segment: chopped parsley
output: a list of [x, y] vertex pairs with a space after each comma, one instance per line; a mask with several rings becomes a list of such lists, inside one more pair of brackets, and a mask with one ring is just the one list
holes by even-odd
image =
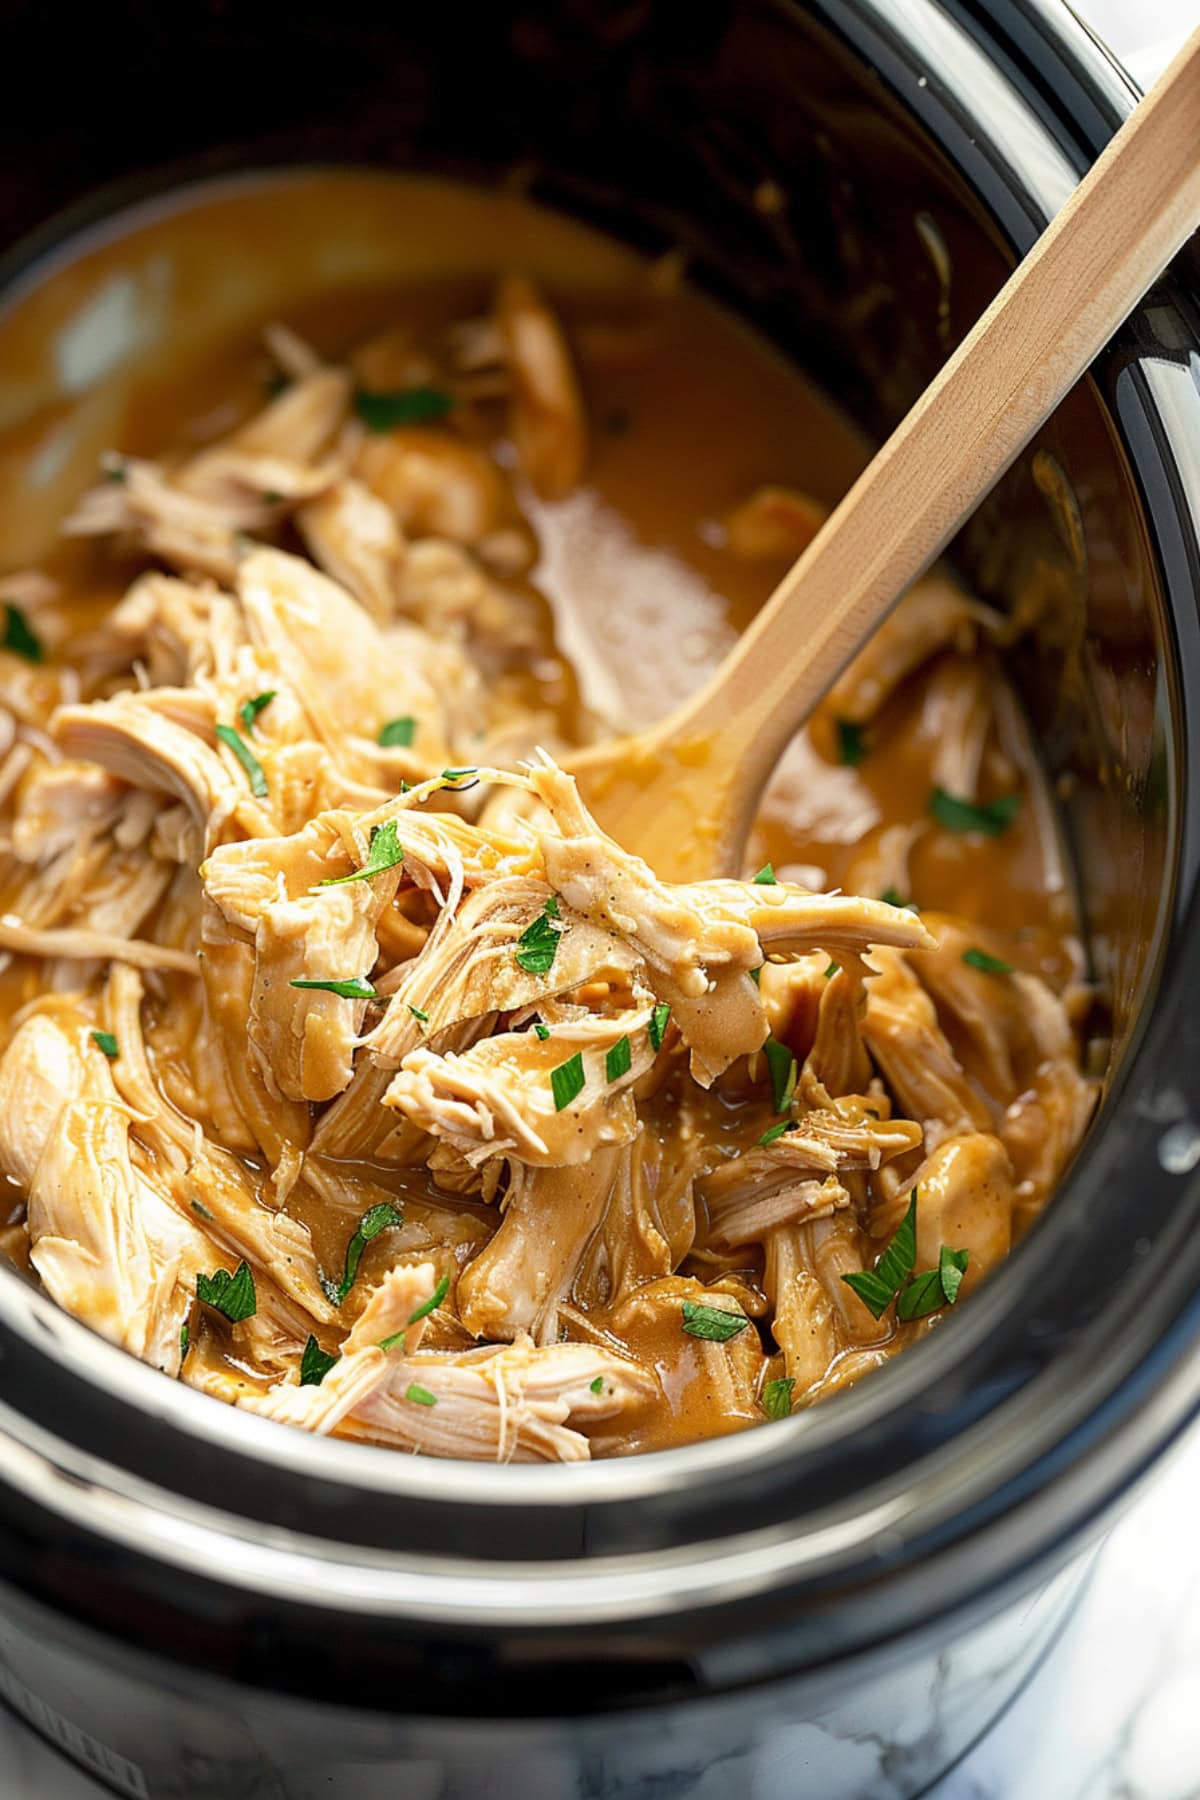
[[838, 962], [831, 960], [824, 972], [824, 977], [827, 981], [840, 972], [841, 966]]
[[785, 1134], [799, 1129], [797, 1121], [781, 1121], [771, 1126], [763, 1133], [758, 1141], [759, 1147], [768, 1147], [779, 1140]]
[[561, 1111], [575, 1100], [585, 1087], [585, 1076], [582, 1053], [577, 1051], [574, 1055], [551, 1071], [551, 1084], [556, 1111]]
[[441, 772], [441, 782], [456, 792], [466, 792], [479, 784], [477, 767], [466, 767], [457, 769], [446, 769]]
[[400, 1226], [403, 1222], [402, 1214], [392, 1203], [380, 1203], [370, 1208], [363, 1216], [346, 1249], [344, 1269], [341, 1281], [337, 1283], [322, 1278], [322, 1286], [331, 1304], [339, 1305], [344, 1302], [354, 1283], [363, 1252], [368, 1244], [385, 1229]]
[[366, 978], [354, 977], [342, 979], [292, 979], [289, 984], [294, 988], [325, 991], [345, 999], [357, 999], [372, 1000], [377, 998], [376, 990]]
[[361, 868], [345, 876], [325, 879], [320, 885], [343, 885], [375, 876], [403, 862], [404, 852], [399, 840], [396, 819], [390, 819], [381, 825], [373, 828], [369, 842], [368, 858]]
[[1007, 975], [1013, 973], [1013, 965], [980, 949], [972, 947], [967, 949], [962, 956], [963, 963], [982, 972], [998, 975]]
[[41, 663], [44, 659], [43, 645], [29, 622], [23, 610], [13, 602], [4, 602], [5, 617], [4, 632], [0, 645], [4, 648], [32, 663]]
[[437, 1405], [437, 1398], [430, 1390], [415, 1382], [410, 1384], [406, 1391], [405, 1398], [412, 1403], [428, 1407]]
[[100, 1030], [91, 1030], [90, 1035], [92, 1040], [109, 1060], [115, 1060], [119, 1053], [117, 1038], [112, 1033]]
[[411, 1016], [421, 1025], [427, 1024], [429, 1020], [429, 1014], [424, 1010], [409, 1003], [408, 1008]]
[[444, 418], [454, 407], [456, 398], [450, 393], [427, 386], [417, 386], [397, 391], [357, 389], [354, 395], [354, 410], [370, 432], [383, 435], [403, 425], [434, 422]]
[[611, 1084], [629, 1072], [631, 1067], [631, 1045], [628, 1035], [623, 1035], [607, 1052], [605, 1062], [606, 1081]]
[[761, 975], [764, 964], [761, 964], [748, 971], [749, 977], [756, 987], [759, 987], [761, 983]]
[[216, 736], [228, 746], [242, 766], [248, 777], [252, 794], [257, 798], [267, 798], [268, 790], [266, 778], [260, 763], [244, 740], [234, 728], [224, 725], [216, 725]]
[[233, 1274], [220, 1268], [211, 1275], [198, 1273], [196, 1279], [196, 1295], [198, 1300], [219, 1312], [232, 1323], [237, 1323], [256, 1314], [257, 1302], [253, 1274], [247, 1262], [243, 1259]]
[[752, 883], [758, 885], [777, 885], [777, 879], [772, 864], [769, 860], [752, 878]]
[[215, 1220], [215, 1215], [207, 1207], [204, 1203], [197, 1199], [193, 1199], [190, 1203], [193, 1211], [203, 1220], [211, 1222]]
[[438, 1282], [430, 1296], [415, 1308], [408, 1318], [407, 1325], [412, 1326], [433, 1313], [445, 1299], [450, 1283], [450, 1275], [444, 1275]]
[[655, 1005], [648, 1024], [648, 1034], [651, 1046], [656, 1053], [661, 1049], [671, 1014], [671, 1007], [667, 1002]]
[[897, 908], [905, 908], [916, 911], [917, 909], [912, 902], [906, 902], [895, 887], [889, 885], [879, 897], [882, 902]]
[[522, 934], [517, 941], [515, 959], [519, 967], [530, 974], [545, 975], [552, 968], [564, 927], [556, 922], [560, 917], [558, 898], [552, 894], [546, 902], [542, 912]]
[[240, 709], [240, 716], [246, 731], [253, 732], [258, 715], [276, 698], [276, 690], [270, 690], [259, 694], [246, 701]]
[[325, 1377], [340, 1359], [340, 1355], [336, 1353], [326, 1353], [314, 1335], [310, 1334], [307, 1339], [301, 1359], [299, 1386], [320, 1386]]
[[978, 804], [953, 796], [940, 787], [934, 787], [928, 803], [929, 813], [937, 823], [949, 830], [960, 833], [976, 832], [988, 836], [1001, 836], [1011, 825], [1020, 807], [1020, 795], [1016, 793], [1002, 796], [986, 804]]
[[416, 720], [411, 716], [402, 716], [393, 719], [384, 724], [378, 735], [378, 744], [383, 747], [412, 747], [416, 728]]
[[180, 1338], [180, 1350], [181, 1360], [187, 1357], [190, 1343], [190, 1330], [188, 1322], [186, 1320], [181, 1327]]
[[740, 1309], [728, 1310], [685, 1300], [682, 1304], [682, 1326], [685, 1333], [696, 1338], [719, 1342], [729, 1341], [747, 1327], [750, 1321]]
[[838, 759], [843, 766], [854, 767], [860, 764], [865, 753], [864, 729], [861, 725], [843, 720], [837, 720], [837, 733]]
[[842, 1281], [852, 1289], [868, 1308], [876, 1319], [880, 1318], [896, 1294], [912, 1274], [916, 1256], [916, 1227], [917, 1191], [914, 1187], [906, 1213], [874, 1270], [865, 1270], [841, 1275]]
[[897, 1316], [906, 1322], [924, 1317], [943, 1306], [955, 1303], [969, 1260], [969, 1250], [955, 1250], [943, 1244], [940, 1251], [938, 1267], [917, 1274], [900, 1294], [897, 1303]]
[[590, 1392], [598, 1395], [603, 1392], [604, 1380], [603, 1376], [597, 1376], [589, 1385]]
[[766, 1383], [760, 1397], [760, 1405], [763, 1412], [769, 1420], [779, 1420], [790, 1416], [794, 1382], [794, 1378], [782, 1377]]
[[783, 1114], [790, 1104], [795, 1090], [798, 1071], [795, 1057], [789, 1048], [774, 1038], [767, 1038], [764, 1048], [772, 1085], [773, 1109], [776, 1114]]
[[533, 1029], [537, 1038], [541, 1041], [545, 1041], [549, 1039], [550, 1035], [550, 1029], [544, 1024], [540, 1022], [535, 1022]]

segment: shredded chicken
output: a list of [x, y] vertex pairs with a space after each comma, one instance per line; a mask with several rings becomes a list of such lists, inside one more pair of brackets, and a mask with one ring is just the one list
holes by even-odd
[[[1096, 1089], [1080, 1072], [1077, 982], [1044, 973], [1075, 954], [962, 918], [904, 903], [925, 875], [930, 787], [967, 806], [992, 790], [1028, 795], [1031, 844], [1066, 921], [1065, 876], [1029, 735], [1001, 672], [997, 617], [938, 573], [923, 581], [839, 681], [821, 723], [850, 731], [840, 770], [802, 739], [806, 785], [825, 768], [843, 799], [872, 775], [855, 767], [900, 729], [922, 793], [846, 825], [823, 801], [756, 877], [671, 884], [604, 832], [560, 753], [591, 734], [536, 587], [540, 534], [604, 461], [587, 419], [577, 352], [637, 330], [594, 322], [577, 335], [528, 276], [509, 274], [484, 313], [429, 332], [401, 319], [339, 360], [278, 324], [266, 336], [282, 386], [267, 403], [156, 457], [111, 455], [65, 524], [109, 584], [103, 609], [49, 571], [9, 575], [3, 595], [44, 633], [0, 651], [0, 1170], [10, 1189], [0, 1248], [76, 1319], [201, 1392], [288, 1427], [427, 1455], [575, 1462], [736, 1430], [826, 1397], [941, 1321], [989, 1272], [1048, 1198], [1088, 1124]], [[795, 556], [821, 527], [825, 501], [766, 484], [726, 511], [709, 547], [737, 564]], [[879, 1255], [916, 1208], [914, 1278], [933, 1300], [912, 1318], [901, 1294], [868, 1305]]]

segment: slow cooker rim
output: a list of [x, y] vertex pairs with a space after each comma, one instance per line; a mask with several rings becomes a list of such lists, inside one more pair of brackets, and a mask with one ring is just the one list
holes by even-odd
[[[976, 1335], [983, 1331], [985, 1302], [989, 1317], [1003, 1310], [1000, 1297], [1003, 1282], [1017, 1283], [1016, 1257], [960, 1319], [826, 1414], [799, 1418], [778, 1430], [589, 1468], [587, 1476], [611, 1501], [624, 1503], [663, 1485], [680, 1487], [732, 1464], [747, 1478], [770, 1463], [791, 1462], [804, 1439], [855, 1433], [861, 1415], [893, 1409], [902, 1391], [911, 1398], [933, 1366], [931, 1352], [946, 1361], [977, 1313]], [[422, 1483], [433, 1503], [469, 1479], [477, 1492], [473, 1504], [490, 1505], [497, 1499], [520, 1506], [573, 1510], [580, 1502], [577, 1470], [480, 1469], [477, 1465], [413, 1464], [384, 1452], [344, 1444], [328, 1445], [273, 1430], [261, 1421], [223, 1415], [219, 1434], [237, 1433], [257, 1466], [272, 1463], [293, 1468], [306, 1459], [319, 1466], [322, 1453], [342, 1465], [330, 1479], [375, 1481], [393, 1490], [402, 1471]], [[56, 1311], [45, 1298], [22, 1289], [14, 1299], [15, 1280], [4, 1296], [22, 1316], [15, 1333], [34, 1345], [39, 1338], [89, 1365], [88, 1374], [107, 1402], [113, 1390], [125, 1389], [145, 1414], [161, 1423], [181, 1422], [208, 1439], [207, 1420], [214, 1417], [203, 1396], [173, 1388]], [[1043, 6], [1024, 0], [995, 0], [966, 10], [1000, 34], [1005, 16], [1042, 17], [1047, 32], [1055, 25]], [[886, 20], [885, 0], [858, 0], [849, 10], [873, 30]], [[1086, 1152], [1070, 1181], [1081, 1180], [1089, 1161]], [[933, 0], [922, 0], [922, 11], [935, 11]], [[5, 1328], [12, 1350], [14, 1321]], [[1196, 1397], [1189, 1394], [1184, 1411], [1195, 1407]]]

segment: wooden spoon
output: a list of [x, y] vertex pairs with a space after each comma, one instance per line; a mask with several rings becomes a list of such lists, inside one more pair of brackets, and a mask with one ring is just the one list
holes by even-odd
[[600, 821], [622, 845], [643, 855], [666, 879], [687, 880], [737, 872], [760, 795], [785, 746], [840, 671], [972, 512], [1085, 370], [1200, 222], [1200, 29], [1130, 116], [1006, 285], [779, 585], [723, 665], [686, 704], [645, 733], [582, 751], [570, 763]]

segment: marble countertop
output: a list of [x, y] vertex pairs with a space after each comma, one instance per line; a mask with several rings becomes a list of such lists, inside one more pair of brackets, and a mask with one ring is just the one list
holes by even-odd
[[[1200, 1800], [1200, 1533], [1196, 1525], [1200, 1480], [1200, 1432], [1197, 1427], [1147, 1480], [1110, 1533], [1079, 1611], [1025, 1692], [963, 1762], [934, 1789], [926, 1800]], [[1197, 20], [1197, 0], [1077, 0], [1076, 8], [1146, 85]], [[0, 1710], [0, 1800], [97, 1800], [100, 1790], [5, 1712]]]

